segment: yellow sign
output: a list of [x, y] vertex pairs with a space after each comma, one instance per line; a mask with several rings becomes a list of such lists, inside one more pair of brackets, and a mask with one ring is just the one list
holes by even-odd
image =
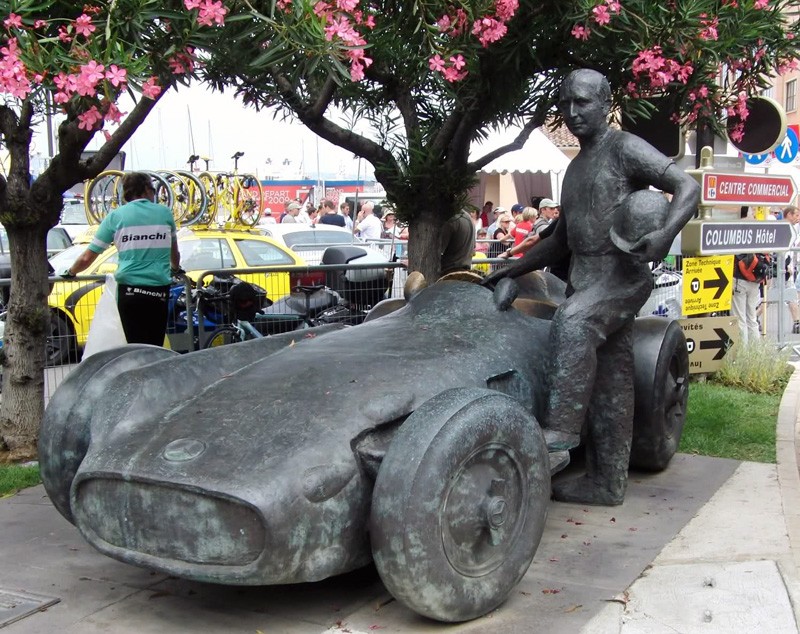
[[690, 373], [704, 373], [713, 372], [719, 369], [725, 356], [734, 352], [739, 340], [738, 320], [734, 317], [705, 317], [684, 319], [679, 320], [686, 338], [689, 357]]
[[734, 255], [717, 255], [683, 259], [683, 274], [682, 315], [694, 315], [704, 313], [729, 310], [731, 305], [733, 265]]

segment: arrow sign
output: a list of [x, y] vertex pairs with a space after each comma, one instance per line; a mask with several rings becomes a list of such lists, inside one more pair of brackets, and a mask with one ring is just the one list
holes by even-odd
[[700, 341], [700, 350], [718, 350], [712, 360], [719, 360], [723, 358], [731, 344], [731, 340], [726, 331], [722, 328], [713, 328], [718, 339], [707, 341]]
[[714, 301], [720, 299], [724, 291], [729, 284], [729, 280], [722, 268], [718, 267], [715, 267], [715, 272], [718, 278], [714, 280], [703, 280], [703, 288], [715, 288], [717, 289], [713, 297]]

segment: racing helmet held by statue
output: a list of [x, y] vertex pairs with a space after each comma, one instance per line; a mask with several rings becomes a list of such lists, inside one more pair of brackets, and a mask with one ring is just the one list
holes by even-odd
[[663, 192], [652, 190], [638, 190], [628, 195], [615, 209], [613, 222], [610, 232], [610, 237], [615, 246], [625, 253], [636, 255], [632, 250], [633, 246], [644, 236], [664, 226], [669, 212], [669, 202]]

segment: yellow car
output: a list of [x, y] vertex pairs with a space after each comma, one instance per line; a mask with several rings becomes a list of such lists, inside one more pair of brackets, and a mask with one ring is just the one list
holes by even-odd
[[[279, 268], [306, 264], [297, 254], [270, 238], [253, 231], [227, 231], [183, 228], [177, 233], [182, 266], [196, 283], [201, 272], [209, 270], [261, 267], [269, 266]], [[51, 337], [48, 344], [48, 363], [55, 364], [62, 363], [85, 345], [90, 325], [104, 282], [99, 280], [83, 281], [74, 279], [55, 282], [48, 299], [49, 306], [53, 312]], [[266, 290], [268, 299], [276, 301], [290, 293], [289, 274], [285, 272], [237, 274], [237, 277], [257, 285]], [[118, 258], [116, 248], [112, 246], [99, 256], [81, 275], [105, 275], [116, 271]], [[66, 270], [86, 248], [86, 243], [74, 245], [49, 260], [56, 272]]]

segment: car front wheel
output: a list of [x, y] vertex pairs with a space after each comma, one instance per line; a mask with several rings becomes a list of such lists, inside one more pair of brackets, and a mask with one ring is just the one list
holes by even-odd
[[390, 593], [416, 612], [440, 621], [455, 622], [477, 618], [500, 605], [527, 571], [540, 540], [544, 528], [550, 491], [549, 461], [543, 435], [534, 417], [512, 398], [492, 390], [476, 388], [457, 388], [444, 391], [421, 406], [399, 428], [379, 469], [374, 490], [370, 526], [373, 556], [380, 575]]

